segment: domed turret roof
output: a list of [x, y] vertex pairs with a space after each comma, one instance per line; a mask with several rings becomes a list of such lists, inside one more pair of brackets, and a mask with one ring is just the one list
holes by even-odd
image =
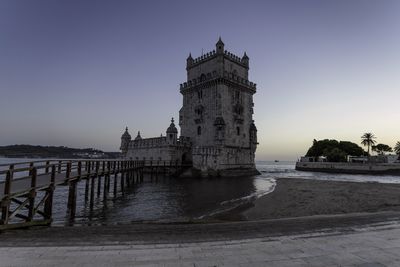
[[141, 140], [142, 138], [140, 134], [140, 131], [138, 131], [138, 133], [135, 139], [136, 140]]
[[171, 123], [166, 132], [169, 133], [178, 133], [177, 127], [176, 129], [174, 122], [174, 120], [172, 117], [171, 122]]
[[128, 127], [126, 127], [125, 131], [121, 137], [121, 139], [127, 139], [131, 140], [131, 136], [128, 131]]

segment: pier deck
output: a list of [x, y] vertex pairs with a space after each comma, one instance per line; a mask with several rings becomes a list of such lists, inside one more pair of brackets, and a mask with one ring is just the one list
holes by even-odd
[[[115, 198], [119, 192], [124, 192], [126, 188], [133, 185], [137, 182], [143, 181], [143, 171], [149, 171], [153, 176], [153, 173], [175, 174], [187, 166], [178, 162], [162, 161], [137, 161], [120, 159], [118, 160], [53, 160], [26, 162], [4, 165], [0, 165], [0, 205], [1, 209], [0, 230], [38, 225], [49, 225], [52, 220], [52, 207], [55, 187], [63, 185], [69, 187], [68, 194], [67, 215], [74, 219], [76, 211], [77, 185], [80, 181], [85, 181], [85, 199], [89, 200], [89, 205], [92, 210], [96, 191], [98, 198], [103, 191], [103, 200], [107, 199], [111, 191]], [[109, 188], [113, 179], [113, 188]]]

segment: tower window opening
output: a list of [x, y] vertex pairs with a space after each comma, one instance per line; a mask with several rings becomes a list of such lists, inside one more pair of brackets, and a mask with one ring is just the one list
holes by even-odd
[[240, 134], [240, 127], [237, 127], [236, 130], [238, 137]]
[[200, 135], [201, 135], [201, 126], [198, 126], [197, 130], [197, 134]]

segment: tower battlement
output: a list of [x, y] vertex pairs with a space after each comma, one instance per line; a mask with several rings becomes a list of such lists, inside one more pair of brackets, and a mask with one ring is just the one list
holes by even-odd
[[229, 60], [233, 61], [236, 63], [248, 68], [248, 56], [246, 60], [246, 56], [240, 57], [226, 50], [223, 51], [225, 52], [221, 55], [219, 54], [214, 50], [211, 51], [203, 55], [193, 59], [194, 58], [190, 59], [191, 55], [189, 57], [187, 63], [187, 69], [203, 63], [206, 61], [216, 58], [218, 56], [222, 56]]

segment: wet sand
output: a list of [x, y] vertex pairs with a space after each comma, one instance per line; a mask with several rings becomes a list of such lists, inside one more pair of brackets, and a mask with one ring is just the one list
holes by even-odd
[[342, 214], [352, 213], [396, 211], [400, 211], [400, 184], [365, 183], [333, 181], [323, 181], [319, 180], [282, 178], [277, 180], [277, 185], [273, 192], [258, 199], [249, 207], [242, 207], [229, 215], [221, 216], [221, 219], [230, 219], [255, 220], [272, 219], [304, 216]]

